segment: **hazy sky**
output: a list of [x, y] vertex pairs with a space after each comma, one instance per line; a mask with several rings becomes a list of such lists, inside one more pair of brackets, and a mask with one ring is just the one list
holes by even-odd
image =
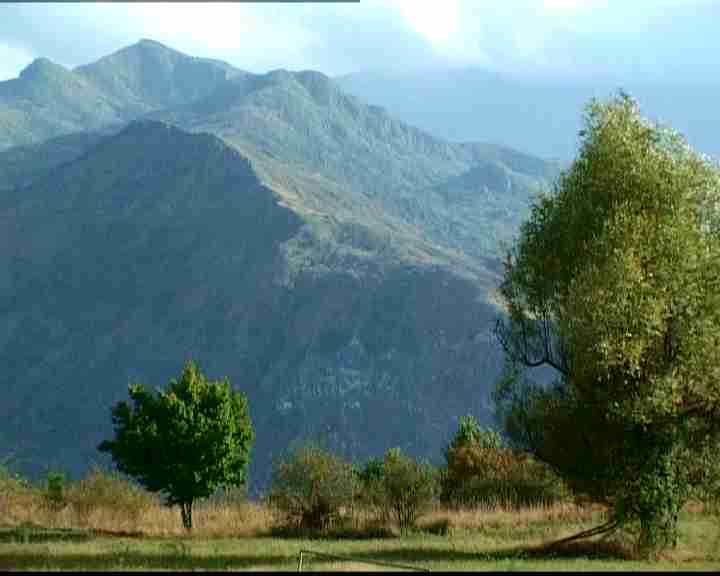
[[242, 69], [260, 73], [274, 68], [315, 69], [333, 75], [372, 69], [408, 70], [446, 65], [484, 67], [512, 75], [557, 76], [635, 81], [719, 82], [717, 56], [720, 52], [720, 0], [363, 0], [358, 3], [164, 3], [0, 4], [0, 79], [15, 77], [34, 57], [43, 56], [67, 67], [88, 63], [143, 38], [154, 39], [188, 54], [222, 59]]

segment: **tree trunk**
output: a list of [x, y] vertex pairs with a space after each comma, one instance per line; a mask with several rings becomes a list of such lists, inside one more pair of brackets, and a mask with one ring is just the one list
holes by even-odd
[[181, 510], [182, 522], [184, 527], [187, 531], [191, 531], [192, 527], [192, 509], [193, 501], [181, 503]]

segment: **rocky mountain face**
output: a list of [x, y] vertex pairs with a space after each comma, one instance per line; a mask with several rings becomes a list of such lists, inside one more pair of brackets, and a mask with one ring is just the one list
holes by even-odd
[[[53, 466], [79, 473], [100, 457], [94, 447], [111, 432], [110, 406], [125, 395], [130, 381], [164, 387], [191, 357], [210, 378], [227, 378], [248, 396], [257, 439], [250, 476], [256, 489], [268, 482], [271, 460], [297, 439], [315, 437], [354, 458], [377, 456], [393, 445], [437, 461], [460, 416], [469, 413], [489, 421], [489, 391], [502, 361], [490, 332], [499, 311], [493, 294], [499, 280], [498, 242], [512, 237], [532, 195], [557, 173], [556, 165], [497, 146], [448, 144], [344, 93], [328, 78], [316, 72], [244, 74], [218, 62], [192, 59], [146, 41], [72, 73], [117, 98], [118, 117], [156, 110], [126, 126], [94, 120], [86, 128], [101, 128], [0, 151], [0, 362], [5, 368], [0, 379], [9, 399], [0, 408], [0, 442], [15, 450], [21, 468], [34, 473]], [[210, 74], [204, 88], [184, 83], [186, 65], [200, 76]], [[177, 73], [165, 78], [142, 72], [157, 67]]]
[[[295, 73], [280, 70], [264, 75], [247, 74], [225, 83], [208, 96], [185, 105], [164, 110], [148, 115], [193, 131], [210, 131], [253, 158], [259, 170], [270, 178], [282, 172], [286, 188], [293, 188], [302, 206], [328, 207], [328, 202], [335, 204], [333, 214], [339, 217], [346, 211], [341, 204], [353, 203], [349, 218], [358, 219], [358, 203], [372, 202], [384, 215], [417, 230], [435, 245], [475, 259], [498, 254], [499, 241], [510, 241], [527, 209], [528, 199], [559, 172], [559, 165], [498, 146], [478, 144], [461, 145], [448, 143], [398, 120], [381, 108], [370, 106], [340, 90], [332, 80], [320, 73], [311, 71]], [[335, 201], [307, 182], [320, 175], [325, 184], [335, 188]]]

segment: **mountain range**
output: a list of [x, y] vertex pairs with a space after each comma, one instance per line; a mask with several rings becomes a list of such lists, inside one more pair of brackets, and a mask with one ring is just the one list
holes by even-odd
[[571, 161], [576, 154], [583, 110], [591, 98], [606, 99], [623, 90], [638, 100], [643, 116], [671, 126], [685, 136], [692, 147], [720, 159], [720, 141], [717, 136], [720, 125], [716, 104], [720, 98], [720, 84], [711, 76], [706, 83], [638, 82], [622, 83], [605, 80], [535, 79], [508, 76], [482, 69], [460, 68], [409, 71], [401, 73], [375, 71], [342, 76], [334, 79], [342, 89], [374, 105], [381, 105], [396, 117], [430, 132], [437, 137], [457, 142], [469, 141], [481, 138], [485, 141], [501, 143], [537, 156], [554, 159], [565, 164]]
[[226, 377], [248, 396], [257, 440], [250, 473], [254, 487], [266, 486], [273, 458], [299, 439], [315, 437], [355, 459], [378, 455], [391, 446], [438, 460], [460, 417], [468, 413], [489, 422], [489, 392], [502, 361], [490, 331], [500, 310], [496, 297], [503, 243], [511, 241], [535, 194], [549, 187], [561, 166], [500, 145], [446, 142], [344, 92], [335, 81], [315, 71], [251, 74], [215, 60], [193, 58], [146, 39], [87, 66], [69, 70], [44, 59], [34, 61], [17, 79], [0, 83], [0, 316], [0, 385], [8, 392], [0, 410], [0, 445], [31, 475], [53, 466], [78, 474], [100, 458], [94, 447], [111, 432], [110, 406], [126, 396], [130, 381], [163, 387], [191, 357], [211, 379]]

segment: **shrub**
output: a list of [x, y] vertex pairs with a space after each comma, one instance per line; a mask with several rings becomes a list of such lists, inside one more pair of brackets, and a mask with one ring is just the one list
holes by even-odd
[[87, 476], [67, 489], [67, 499], [82, 522], [87, 523], [94, 512], [100, 510], [108, 512], [117, 519], [123, 518], [135, 523], [144, 511], [150, 508], [157, 501], [151, 494], [116, 473], [108, 473], [98, 468], [94, 468]]
[[399, 448], [389, 450], [386, 454], [383, 462], [382, 477], [382, 497], [386, 506], [394, 515], [401, 532], [406, 532], [414, 527], [418, 518], [432, 503], [436, 495], [437, 477], [435, 469], [426, 462], [418, 462], [402, 453]]
[[458, 432], [448, 447], [445, 454], [447, 465], [441, 480], [441, 502], [451, 506], [499, 506], [515, 508], [526, 506], [547, 505], [563, 499], [568, 495], [562, 482], [547, 465], [533, 459], [530, 455], [512, 450], [504, 446], [501, 437], [494, 431], [479, 427], [474, 419], [469, 416], [462, 419]]
[[302, 531], [319, 532], [327, 530], [340, 516], [341, 510], [351, 508], [354, 488], [354, 481], [351, 464], [344, 461], [339, 457], [316, 445], [309, 443], [296, 448], [288, 455], [276, 461], [273, 467], [269, 503], [280, 514], [284, 528], [298, 529]]
[[24, 478], [18, 474], [11, 471], [4, 465], [0, 464], [0, 495], [8, 495], [16, 493], [23, 493], [32, 490], [31, 484]]
[[3, 524], [13, 524], [21, 519], [26, 517], [29, 511], [33, 509], [38, 501], [44, 501], [44, 491], [42, 492], [32, 485], [29, 481], [15, 473], [11, 472], [6, 466], [0, 464], [0, 522]]
[[390, 511], [386, 504], [386, 500], [384, 494], [384, 463], [382, 459], [370, 459], [363, 468], [354, 468], [356, 490], [354, 502], [354, 506], [359, 507], [369, 512], [374, 517], [377, 524], [382, 526], [387, 524], [390, 519]]
[[65, 492], [66, 478], [64, 473], [56, 471], [50, 471], [47, 475], [44, 495], [46, 503], [48, 504], [50, 508], [57, 510], [64, 508], [66, 504]]

